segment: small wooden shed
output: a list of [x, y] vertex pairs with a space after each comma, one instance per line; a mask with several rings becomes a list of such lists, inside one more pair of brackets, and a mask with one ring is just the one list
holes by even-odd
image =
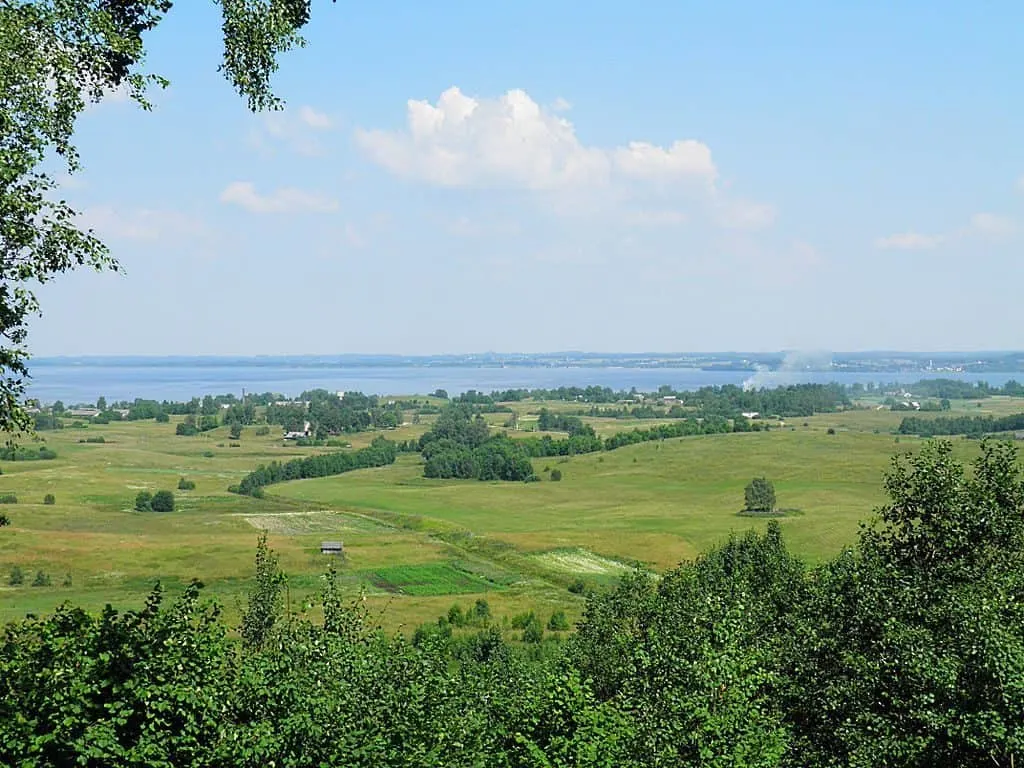
[[343, 543], [339, 541], [322, 541], [320, 547], [321, 554], [326, 555], [343, 555]]

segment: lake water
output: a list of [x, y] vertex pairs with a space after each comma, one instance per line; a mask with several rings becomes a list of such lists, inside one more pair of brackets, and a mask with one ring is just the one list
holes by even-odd
[[93, 402], [101, 395], [112, 401], [136, 399], [186, 400], [196, 395], [271, 391], [293, 396], [313, 388], [396, 395], [425, 394], [441, 388], [453, 395], [471, 389], [487, 392], [500, 389], [595, 385], [620, 390], [652, 391], [665, 384], [677, 390], [691, 390], [710, 385], [741, 384], [753, 377], [758, 387], [798, 383], [913, 382], [930, 376], [1001, 385], [1011, 378], [1023, 379], [1022, 374], [962, 374], [911, 372], [892, 373], [804, 372], [787, 371], [755, 374], [743, 371], [709, 371], [680, 368], [564, 367], [490, 367], [395, 365], [346, 365], [291, 358], [193, 358], [39, 359], [30, 361], [32, 379], [27, 393], [47, 404], [59, 399], [67, 404]]

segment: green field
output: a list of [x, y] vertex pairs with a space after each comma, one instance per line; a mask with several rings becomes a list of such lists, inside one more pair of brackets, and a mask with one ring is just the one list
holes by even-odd
[[[322, 539], [343, 539], [342, 584], [354, 593], [361, 589], [385, 626], [408, 628], [443, 613], [455, 601], [485, 595], [496, 615], [561, 608], [578, 617], [583, 599], [565, 589], [571, 582], [610, 583], [635, 562], [658, 573], [723, 540], [730, 532], [765, 526], [766, 521], [739, 516], [745, 484], [756, 474], [774, 480], [780, 506], [797, 512], [780, 520], [792, 550], [811, 561], [825, 559], [853, 540], [859, 524], [884, 500], [881, 478], [894, 453], [915, 450], [920, 440], [893, 437], [900, 415], [870, 408], [791, 421], [770, 432], [687, 437], [569, 458], [536, 459], [535, 466], [543, 481], [531, 484], [424, 479], [419, 455], [402, 455], [394, 466], [269, 486], [264, 500], [234, 495], [225, 490], [256, 465], [330, 449], [286, 447], [275, 437], [258, 437], [247, 427], [237, 447], [230, 447], [226, 428], [194, 437], [175, 437], [173, 423], [135, 422], [43, 433], [47, 445], [59, 454], [55, 460], [3, 462], [0, 493], [15, 493], [19, 503], [2, 507], [12, 524], [0, 532], [0, 621], [50, 610], [66, 599], [94, 610], [109, 602], [126, 607], [139, 606], [155, 580], [174, 590], [197, 577], [234, 617], [249, 583], [257, 537], [263, 529], [290, 578], [290, 599], [299, 606], [318, 590], [329, 560], [318, 551]], [[133, 499], [140, 489], [176, 491], [177, 510], [168, 514], [134, 512]], [[587, 418], [603, 434], [654, 423]], [[398, 439], [412, 438], [428, 428], [430, 417], [385, 435]], [[1018, 403], [993, 397], [974, 413], [1006, 413]], [[957, 452], [965, 459], [976, 455], [977, 442], [956, 439]], [[24, 585], [9, 586], [9, 574], [16, 565], [25, 573]], [[50, 575], [51, 586], [30, 586], [38, 570]], [[540, 403], [514, 404], [526, 421]], [[375, 432], [351, 436], [354, 449], [369, 443]], [[180, 476], [196, 481], [195, 491], [175, 490]], [[555, 466], [564, 474], [561, 483], [547, 479]], [[45, 493], [57, 497], [53, 506], [42, 504]], [[104, 444], [79, 442], [103, 435]], [[491, 422], [501, 424], [508, 415], [495, 414]]]

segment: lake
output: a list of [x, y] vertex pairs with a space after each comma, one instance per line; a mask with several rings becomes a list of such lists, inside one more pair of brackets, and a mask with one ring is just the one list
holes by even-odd
[[1001, 385], [1011, 378], [1024, 379], [1020, 373], [959, 374], [914, 372], [864, 373], [818, 371], [785, 371], [752, 373], [748, 371], [711, 371], [689, 368], [511, 366], [345, 365], [315, 359], [279, 358], [206, 358], [41, 358], [30, 361], [31, 381], [27, 394], [48, 404], [61, 399], [65, 404], [94, 402], [101, 395], [111, 402], [132, 399], [185, 400], [197, 395], [271, 391], [293, 396], [310, 389], [319, 388], [387, 395], [425, 394], [441, 388], [454, 395], [473, 388], [484, 392], [513, 388], [546, 388], [595, 385], [620, 390], [652, 391], [666, 384], [677, 390], [692, 390], [708, 385], [742, 384], [748, 380], [765, 387], [797, 383], [913, 382], [925, 378], [940, 377]]

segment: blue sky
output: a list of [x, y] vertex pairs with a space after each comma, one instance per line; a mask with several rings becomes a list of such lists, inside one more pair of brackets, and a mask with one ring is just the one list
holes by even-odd
[[44, 286], [29, 342], [34, 354], [239, 354], [597, 350], [1020, 349], [1024, 271], [1024, 59], [1019, 48], [1024, 6], [1011, 2], [580, 3], [315, 2], [307, 47], [284, 57], [275, 84], [286, 111], [252, 116], [219, 75], [219, 11], [212, 3], [189, 0], [177, 6], [149, 40], [149, 68], [172, 80], [149, 114], [116, 97], [87, 110], [77, 129], [85, 170], [67, 182], [65, 193], [125, 267], [125, 275], [76, 273]]

